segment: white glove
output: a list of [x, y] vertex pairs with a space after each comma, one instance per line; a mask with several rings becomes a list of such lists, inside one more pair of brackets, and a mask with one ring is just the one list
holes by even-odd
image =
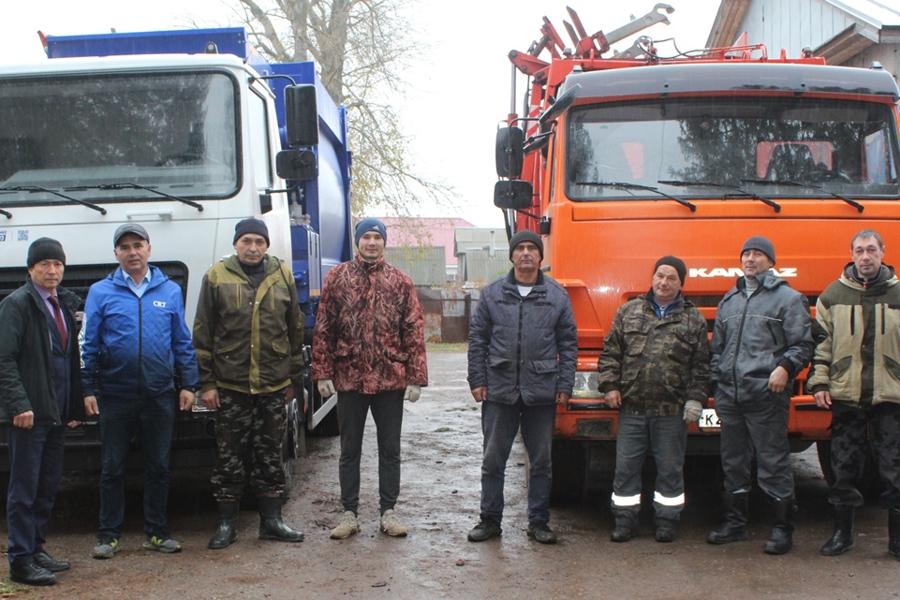
[[421, 385], [411, 384], [406, 387], [404, 396], [404, 400], [411, 402], [415, 402], [419, 399], [421, 392]]
[[685, 402], [684, 413], [684, 421], [688, 424], [699, 421], [703, 408], [701, 402], [694, 400], [689, 400]]
[[317, 388], [322, 398], [329, 398], [335, 394], [336, 392], [332, 379], [324, 379], [317, 382]]

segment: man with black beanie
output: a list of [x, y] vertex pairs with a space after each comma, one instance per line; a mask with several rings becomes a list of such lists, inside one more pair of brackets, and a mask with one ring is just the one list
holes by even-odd
[[778, 555], [789, 553], [793, 544], [794, 488], [788, 434], [788, 418], [793, 379], [808, 365], [814, 349], [807, 297], [794, 290], [772, 270], [776, 260], [773, 243], [763, 236], [751, 236], [743, 245], [739, 256], [743, 274], [718, 305], [711, 344], [710, 390], [715, 400], [715, 410], [721, 422], [720, 454], [724, 477], [726, 517], [721, 526], [708, 534], [707, 541], [714, 545], [746, 540], [752, 460], [756, 457], [758, 485], [770, 498], [775, 519], [770, 538], [764, 545], [764, 553]]
[[40, 238], [30, 245], [27, 257], [28, 276], [25, 284], [0, 302], [0, 321], [5, 325], [0, 339], [0, 422], [9, 425], [9, 448], [10, 470], [7, 500], [8, 552], [11, 579], [16, 582], [39, 586], [56, 584], [56, 573], [70, 568], [69, 562], [53, 559], [44, 549], [48, 525], [62, 475], [66, 425], [74, 427], [84, 420], [80, 376], [80, 359], [77, 340], [79, 329], [74, 315], [81, 302], [75, 294], [59, 286], [63, 278], [66, 260], [62, 245], [51, 238]]
[[603, 352], [599, 360], [599, 390], [605, 394], [605, 402], [611, 408], [620, 408], [616, 446], [617, 458], [611, 505], [615, 518], [615, 527], [611, 534], [612, 542], [626, 542], [637, 534], [642, 485], [641, 474], [644, 458], [649, 449], [653, 454], [657, 473], [653, 504], [655, 511], [655, 539], [659, 542], [672, 542], [684, 503], [683, 467], [689, 423], [697, 421], [707, 401], [709, 358], [706, 320], [700, 312], [681, 292], [686, 274], [685, 262], [675, 256], [664, 256], [655, 263], [650, 292], [627, 302], [619, 308], [604, 342]]
[[557, 536], [550, 526], [549, 500], [552, 483], [551, 451], [557, 406], [566, 406], [573, 390], [577, 358], [577, 330], [570, 298], [562, 285], [540, 271], [544, 248], [541, 237], [530, 230], [521, 230], [511, 237], [509, 244], [512, 270], [484, 286], [469, 332], [468, 381], [473, 399], [481, 404], [484, 441], [481, 480], [480, 522], [467, 534], [470, 542], [482, 542], [500, 535], [504, 506], [505, 469], [514, 439], [520, 430], [529, 459], [528, 508], [527, 536], [542, 544], [556, 544]]
[[221, 522], [208, 544], [209, 549], [224, 549], [237, 539], [236, 524], [246, 481], [257, 492], [260, 520], [258, 538], [289, 542], [302, 542], [305, 535], [282, 522], [282, 505], [287, 485], [283, 465], [282, 442], [287, 424], [286, 402], [293, 400], [293, 391], [302, 389], [304, 317], [299, 307], [297, 291], [290, 266], [266, 252], [269, 246], [269, 233], [265, 222], [255, 217], [237, 222], [233, 239], [235, 254], [212, 266], [205, 275], [201, 287], [193, 333], [200, 373], [201, 399], [207, 408], [218, 410], [216, 431], [218, 455], [212, 481]]

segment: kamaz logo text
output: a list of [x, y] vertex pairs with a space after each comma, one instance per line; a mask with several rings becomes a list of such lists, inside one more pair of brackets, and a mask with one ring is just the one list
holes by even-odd
[[[689, 271], [689, 277], [706, 278], [714, 278], [718, 277], [727, 278], [735, 278], [743, 275], [741, 268], [714, 268], [710, 269], [704, 268], [691, 268]], [[786, 278], [793, 278], [797, 277], [797, 268], [774, 268], [772, 269], [779, 277]]]

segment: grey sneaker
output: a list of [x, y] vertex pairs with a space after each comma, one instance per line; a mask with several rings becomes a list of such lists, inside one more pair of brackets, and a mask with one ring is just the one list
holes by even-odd
[[114, 557], [120, 550], [119, 540], [115, 538], [105, 538], [98, 541], [100, 542], [93, 548], [93, 558], [98, 559], [109, 559]]
[[168, 537], [164, 538], [157, 536], [149, 536], [143, 544], [144, 549], [166, 553], [174, 553], [181, 552], [182, 548], [182, 544], [180, 542]]
[[388, 509], [383, 514], [380, 521], [380, 530], [387, 535], [394, 537], [403, 537], [407, 536], [408, 532], [407, 528], [402, 523], [393, 509]]
[[345, 511], [337, 527], [333, 529], [330, 535], [330, 539], [344, 539], [349, 537], [354, 534], [358, 533], [360, 530], [359, 522], [356, 514], [351, 511]]

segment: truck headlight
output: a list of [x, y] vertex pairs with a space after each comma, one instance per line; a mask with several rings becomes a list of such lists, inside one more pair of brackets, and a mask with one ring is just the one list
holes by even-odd
[[604, 397], [599, 391], [598, 372], [576, 372], [575, 382], [574, 384], [572, 398], [584, 399], [599, 398]]

